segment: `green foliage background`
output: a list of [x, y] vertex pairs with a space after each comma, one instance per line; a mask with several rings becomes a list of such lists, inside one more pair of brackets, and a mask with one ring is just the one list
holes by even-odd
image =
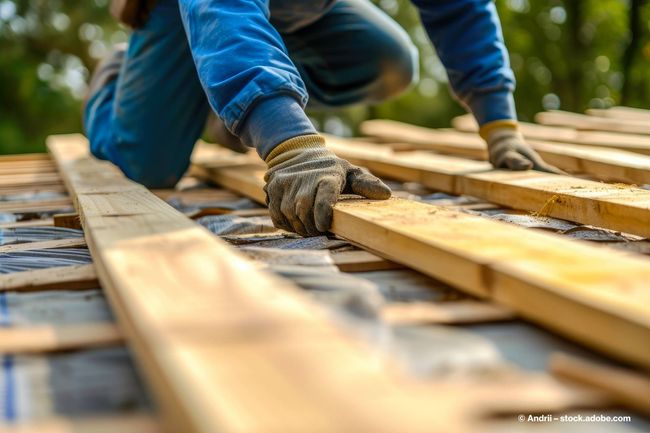
[[[641, 0], [496, 0], [518, 85], [516, 96], [520, 119], [530, 120], [537, 111], [555, 108], [576, 111], [619, 104], [650, 108], [650, 2]], [[43, 151], [44, 138], [51, 133], [75, 132], [81, 130], [80, 109], [89, 72], [112, 44], [127, 40], [127, 31], [115, 24], [106, 11], [108, 0], [89, 0], [82, 2], [55, 0], [0, 0], [0, 153]], [[410, 92], [395, 100], [373, 107], [357, 107], [326, 113], [311, 113], [312, 118], [322, 130], [340, 134], [354, 134], [358, 123], [367, 118], [391, 118], [427, 126], [448, 126], [451, 118], [464, 112], [452, 99], [447, 89], [444, 71], [419, 23], [418, 15], [408, 0], [372, 0], [405, 27], [421, 51], [421, 81]]]

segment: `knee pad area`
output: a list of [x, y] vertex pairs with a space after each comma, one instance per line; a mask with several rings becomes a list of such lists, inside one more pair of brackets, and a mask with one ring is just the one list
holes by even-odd
[[378, 64], [378, 76], [376, 84], [376, 97], [381, 100], [391, 98], [397, 96], [410, 88], [413, 84], [417, 82], [419, 77], [419, 60], [417, 50], [412, 44], [404, 45], [394, 42], [392, 45], [383, 49], [379, 57]]

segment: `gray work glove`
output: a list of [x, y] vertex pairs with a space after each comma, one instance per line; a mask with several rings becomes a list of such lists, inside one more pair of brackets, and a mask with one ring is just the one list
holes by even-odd
[[296, 232], [304, 236], [314, 236], [327, 231], [331, 225], [334, 205], [342, 193], [356, 194], [371, 199], [381, 200], [390, 198], [392, 192], [383, 182], [371, 174], [365, 169], [357, 167], [338, 157], [325, 147], [325, 139], [318, 135], [305, 135], [290, 139], [275, 147], [266, 159], [268, 170], [265, 174], [267, 202], [273, 222], [277, 227]]
[[510, 121], [498, 121], [489, 123], [481, 128], [480, 134], [487, 142], [489, 156], [489, 160], [495, 168], [514, 170], [518, 171], [534, 169], [540, 171], [558, 174], [566, 174], [561, 170], [545, 162], [525, 141], [522, 135], [518, 130], [516, 125], [516, 121], [508, 120]]

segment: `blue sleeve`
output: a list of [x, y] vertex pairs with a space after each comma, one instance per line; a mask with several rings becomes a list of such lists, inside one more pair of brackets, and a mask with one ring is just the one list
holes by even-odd
[[303, 110], [308, 98], [305, 86], [299, 74], [289, 57], [281, 37], [269, 21], [269, 0], [179, 0], [180, 11], [199, 78], [213, 109], [224, 122], [229, 130], [241, 138], [244, 143], [257, 149], [264, 158], [274, 146], [289, 138], [316, 132]]
[[411, 0], [419, 9], [423, 24], [447, 72], [453, 92], [463, 105], [473, 113], [480, 125], [496, 120], [509, 119], [516, 119], [516, 111], [512, 94], [515, 84], [514, 75], [509, 65], [508, 55], [503, 38], [499, 18], [493, 1], [487, 0]]

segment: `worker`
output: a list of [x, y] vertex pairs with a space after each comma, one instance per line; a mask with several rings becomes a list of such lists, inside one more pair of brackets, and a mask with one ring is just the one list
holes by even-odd
[[[128, 15], [134, 28], [126, 50], [117, 50], [101, 63], [94, 73], [84, 111], [84, 125], [94, 156], [112, 161], [130, 178], [149, 187], [172, 187], [186, 171], [195, 142], [202, 133], [209, 111], [214, 111], [228, 133], [244, 145], [255, 149], [267, 165], [265, 193], [274, 225], [306, 235], [315, 235], [329, 230], [334, 205], [341, 193], [353, 193], [371, 199], [388, 199], [391, 190], [372, 174], [339, 158], [326, 148], [324, 138], [316, 132], [304, 110], [306, 106], [325, 107], [378, 103], [402, 93], [418, 78], [418, 53], [404, 30], [368, 0], [122, 0], [119, 14]], [[494, 3], [489, 0], [412, 0], [420, 12], [423, 23], [447, 71], [453, 92], [462, 104], [474, 114], [489, 150], [489, 159], [495, 167], [516, 170], [534, 169], [554, 172], [525, 142], [518, 131], [513, 93], [514, 82]]]

